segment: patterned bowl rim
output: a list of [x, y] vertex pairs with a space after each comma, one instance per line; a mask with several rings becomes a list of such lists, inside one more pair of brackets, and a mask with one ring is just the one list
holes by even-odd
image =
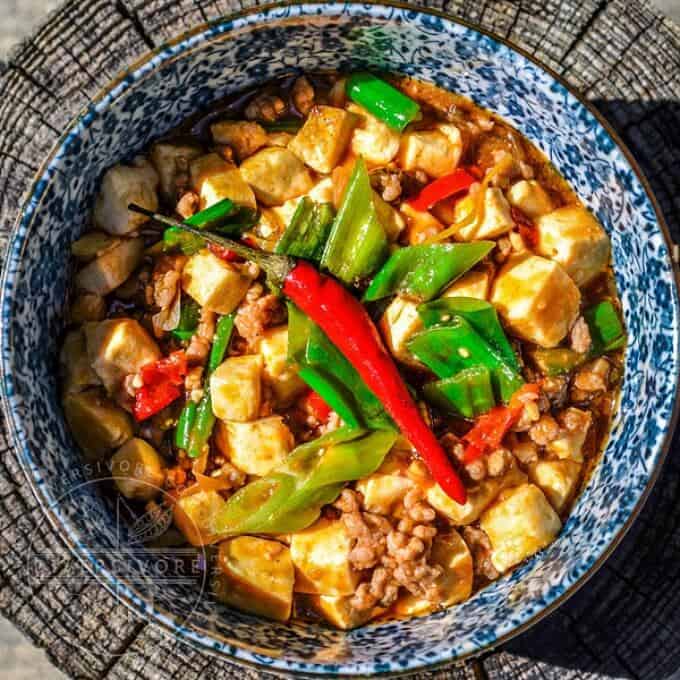
[[[21, 417], [10, 402], [7, 387], [13, 385], [10, 359], [12, 352], [11, 313], [13, 287], [16, 271], [11, 265], [22, 260], [27, 232], [21, 237], [20, 230], [29, 227], [47, 187], [43, 177], [60, 149], [81, 123], [87, 123], [93, 107], [109, 98], [113, 100], [163, 66], [199, 46], [230, 39], [230, 30], [210, 32], [230, 21], [295, 5], [320, 8], [337, 7], [389, 7], [440, 18], [485, 36], [514, 51], [546, 73], [595, 118], [612, 139], [641, 184], [654, 210], [657, 224], [668, 250], [668, 265], [673, 274], [675, 318], [680, 317], [680, 266], [674, 257], [674, 243], [664, 216], [649, 182], [629, 149], [606, 118], [559, 74], [513, 42], [479, 26], [441, 10], [385, 0], [347, 1], [338, 4], [321, 0], [292, 0], [258, 5], [202, 23], [148, 51], [101, 88], [68, 124], [33, 177], [10, 233], [0, 280], [1, 339], [0, 366], [2, 408], [13, 448], [28, 450], [21, 436]], [[149, 604], [132, 585], [110, 573], [81, 544], [70, 526], [58, 518], [52, 507], [52, 501], [44, 495], [25, 460], [18, 455], [20, 466], [44, 514], [75, 557], [110, 593], [135, 613], [208, 654], [252, 668], [279, 675], [296, 669], [297, 664], [273, 656], [264, 664], [255, 653], [244, 647], [220, 643], [221, 649], [214, 648], [209, 634], [189, 631], [173, 613]], [[441, 655], [439, 660], [424, 664], [418, 662], [395, 671], [389, 670], [378, 675], [394, 677], [409, 674], [417, 670], [434, 670], [475, 657], [500, 645], [523, 633], [557, 609], [593, 576], [618, 546], [643, 508], [660, 474], [680, 416], [680, 383], [676, 374], [672, 413], [666, 424], [666, 431], [645, 487], [626, 520], [586, 571], [541, 610], [487, 644], [460, 655]], [[296, 672], [298, 676], [313, 677], [346, 674], [364, 678], [351, 663], [334, 664], [332, 671], [315, 662]], [[303, 21], [312, 15], [298, 15], [294, 19]], [[676, 326], [673, 334], [680, 339], [680, 329]], [[152, 72], [141, 72], [145, 66], [152, 66]], [[268, 17], [272, 22], [281, 21], [279, 17]], [[170, 47], [173, 51], [163, 56]], [[312, 665], [319, 668], [310, 671]]]

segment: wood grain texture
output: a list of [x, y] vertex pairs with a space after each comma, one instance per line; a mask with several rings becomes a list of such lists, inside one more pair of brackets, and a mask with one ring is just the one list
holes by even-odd
[[[578, 89], [585, 93], [615, 126], [642, 165], [656, 193], [676, 240], [680, 241], [680, 29], [639, 2], [579, 0], [428, 0], [416, 3], [442, 9], [510, 39], [565, 76]], [[420, 680], [491, 678], [506, 680], [616, 678], [666, 679], [680, 670], [680, 462], [672, 454], [647, 506], [626, 539], [596, 576], [564, 606], [530, 631], [479, 660], [449, 670], [415, 675]], [[47, 652], [52, 662], [74, 678], [157, 679], [161, 678], [269, 678], [261, 671], [238, 668], [180, 642], [131, 613], [93, 579], [71, 555], [43, 517], [7, 443], [4, 424], [0, 423], [0, 611]], [[31, 179], [69, 121], [109, 79], [154, 46], [199, 24], [255, 3], [251, 0], [70, 0], [0, 67], [0, 237], [2, 248]], [[672, 452], [680, 453], [680, 439], [676, 436]]]

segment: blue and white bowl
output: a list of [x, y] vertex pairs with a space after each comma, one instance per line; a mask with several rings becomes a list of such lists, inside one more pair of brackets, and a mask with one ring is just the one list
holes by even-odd
[[[63, 135], [38, 175], [13, 233], [2, 284], [2, 368], [5, 388], [4, 406], [17, 454], [48, 516], [78, 557], [133, 608], [194, 644], [246, 663], [289, 671], [342, 675], [396, 672], [457, 660], [495, 645], [526, 628], [566, 599], [606, 558], [636, 515], [658, 473], [672, 428], [680, 361], [678, 293], [661, 218], [635, 165], [603, 123], [554, 76], [506, 44], [431, 11], [363, 4], [312, 4], [255, 9], [230, 20], [204, 27], [158, 50], [99, 95]], [[87, 225], [98, 183], [105, 168], [145, 147], [153, 139], [217, 97], [292, 71], [330, 68], [371, 68], [406, 73], [464, 94], [506, 118], [543, 150], [603, 223], [612, 240], [615, 268], [630, 337], [621, 404], [607, 449], [557, 541], [521, 567], [457, 607], [422, 618], [370, 626], [346, 634], [316, 625], [278, 624], [233, 611], [202, 596], [181, 580], [173, 585], [152, 578], [154, 558], [116, 520], [116, 510], [86, 478], [80, 456], [63, 422], [56, 377], [57, 340], [62, 329], [69, 272], [69, 245]]]

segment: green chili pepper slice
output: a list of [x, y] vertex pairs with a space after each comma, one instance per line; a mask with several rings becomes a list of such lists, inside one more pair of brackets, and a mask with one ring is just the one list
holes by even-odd
[[456, 315], [463, 317], [482, 338], [497, 351], [506, 363], [516, 371], [520, 372], [520, 365], [517, 357], [500, 323], [497, 312], [493, 305], [485, 301], [474, 298], [458, 297], [451, 297], [438, 299], [418, 307], [418, 313], [427, 328], [437, 325], [445, 325]]
[[479, 241], [474, 243], [458, 244], [425, 244], [401, 248], [394, 252], [375, 276], [364, 296], [364, 301], [371, 301], [398, 294], [423, 302], [433, 299], [443, 288], [466, 272], [487, 255], [495, 245], [492, 241]]
[[356, 162], [345, 192], [342, 203], [331, 229], [321, 260], [321, 265], [346, 284], [353, 285], [359, 280], [371, 274], [382, 264], [388, 253], [388, 241], [385, 230], [379, 221], [373, 200], [373, 192], [364, 160], [359, 158]]
[[469, 419], [473, 419], [482, 414], [488, 412], [495, 404], [490, 370], [482, 366], [472, 368], [466, 369], [449, 378], [429, 383], [423, 387], [423, 394], [428, 401], [442, 410]]
[[212, 374], [222, 362], [227, 351], [234, 327], [235, 313], [228, 314], [230, 315], [221, 316], [217, 324], [214, 336], [208, 363], [208, 375]]
[[599, 356], [605, 353], [619, 349], [625, 346], [626, 340], [625, 330], [618, 313], [612, 302], [608, 300], [604, 300], [585, 310], [584, 317], [589, 327], [592, 343], [591, 356]]
[[197, 413], [197, 404], [193, 401], [189, 400], [185, 405], [180, 415], [175, 432], [175, 447], [185, 450], [189, 447], [191, 431], [195, 422]]
[[409, 351], [436, 374], [439, 378], [449, 378], [462, 370], [479, 366], [485, 366], [491, 373], [494, 390], [506, 404], [512, 396], [524, 383], [521, 375], [505, 362], [501, 355], [484, 340], [463, 317], [456, 315], [445, 325], [433, 327], [414, 336], [407, 344]]
[[347, 79], [346, 92], [350, 99], [363, 107], [377, 118], [385, 123], [390, 127], [401, 132], [411, 122], [417, 119], [420, 114], [420, 108], [418, 104], [388, 83], [369, 73], [354, 73]]
[[195, 301], [190, 298], [183, 296], [181, 303], [180, 320], [177, 328], [172, 331], [173, 336], [181, 340], [189, 340], [194, 334], [198, 325], [200, 314], [200, 307]]
[[303, 197], [299, 202], [290, 223], [276, 246], [275, 253], [285, 254], [310, 260], [318, 263], [322, 257], [324, 248], [330, 232], [335, 214], [333, 207], [330, 203], [317, 204], [308, 197]]

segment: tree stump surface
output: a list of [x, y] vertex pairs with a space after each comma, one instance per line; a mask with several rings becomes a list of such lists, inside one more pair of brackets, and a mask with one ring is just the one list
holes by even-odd
[[[513, 41], [554, 69], [597, 106], [623, 137], [644, 170], [661, 205], [675, 241], [680, 243], [680, 29], [644, 3], [600, 0], [435, 0], [413, 3], [441, 9]], [[654, 680], [677, 677], [680, 668], [680, 439], [677, 433], [663, 473], [642, 513], [620, 546], [590, 582], [554, 613], [521, 636], [482, 657], [445, 670], [413, 675], [423, 679], [519, 679], [640, 678]], [[4, 423], [0, 423], [0, 612], [25, 633], [62, 671], [76, 678], [149, 679], [269, 678], [266, 672], [242, 668], [199, 651], [130, 612], [86, 573], [46, 522], [9, 446]], [[0, 248], [4, 246], [27, 186], [62, 130], [91, 97], [117, 73], [153, 47], [195, 25], [255, 4], [250, 0], [68, 0], [0, 68]], [[25, 569], [29, 549], [41, 554], [39, 568]]]

